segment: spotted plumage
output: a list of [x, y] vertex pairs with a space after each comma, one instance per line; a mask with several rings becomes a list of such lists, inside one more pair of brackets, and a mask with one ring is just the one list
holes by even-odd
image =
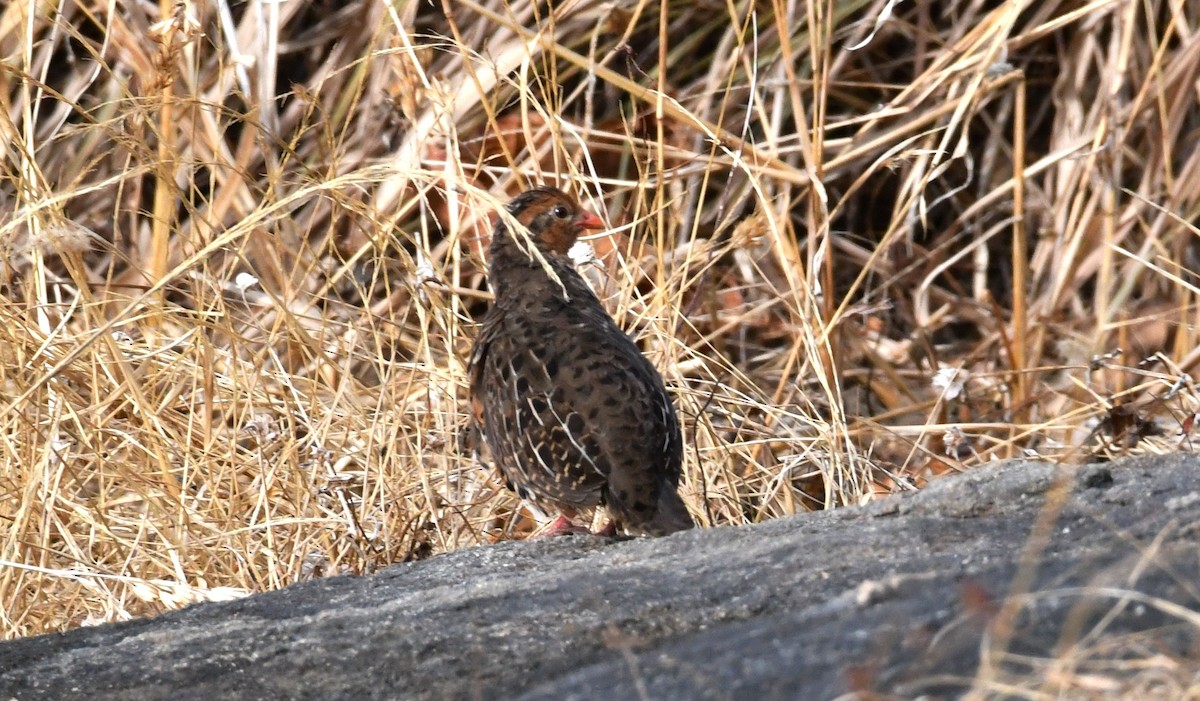
[[514, 198], [505, 208], [530, 234], [512, 233], [502, 217], [496, 224], [489, 250], [489, 282], [497, 298], [485, 317], [469, 363], [472, 408], [491, 455], [512, 489], [537, 504], [556, 510], [569, 519], [580, 510], [603, 505], [614, 526], [634, 535], [662, 535], [694, 526], [677, 491], [680, 478], [682, 445], [677, 417], [660, 375], [626, 334], [622, 332], [575, 269], [567, 253], [583, 229], [603, 227], [599, 219], [579, 206], [574, 198], [552, 187], [537, 187]]

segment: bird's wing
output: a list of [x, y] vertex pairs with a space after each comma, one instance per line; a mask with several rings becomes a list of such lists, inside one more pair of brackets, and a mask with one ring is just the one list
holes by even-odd
[[607, 462], [594, 434], [589, 431], [579, 406], [556, 380], [563, 365], [562, 346], [552, 335], [534, 332], [517, 317], [498, 324], [494, 333], [480, 339], [485, 346], [477, 352], [472, 365], [473, 407], [479, 412], [480, 422], [494, 459], [512, 487], [526, 497], [582, 507], [598, 504], [608, 470]]

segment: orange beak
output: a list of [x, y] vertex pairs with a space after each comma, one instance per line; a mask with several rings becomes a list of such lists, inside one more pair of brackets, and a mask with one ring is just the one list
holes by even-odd
[[605, 225], [601, 219], [594, 214], [587, 210], [582, 210], [576, 218], [575, 223], [579, 228], [597, 230], [605, 228]]

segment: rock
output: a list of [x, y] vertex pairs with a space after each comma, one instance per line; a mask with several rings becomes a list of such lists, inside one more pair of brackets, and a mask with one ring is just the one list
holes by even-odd
[[475, 548], [388, 569], [376, 576], [328, 578], [230, 602], [199, 605], [158, 617], [0, 643], [0, 699], [182, 700], [189, 699], [832, 699], [849, 692], [869, 690], [905, 698], [960, 696], [977, 677], [1039, 690], [1086, 673], [1089, 684], [1135, 684], [1139, 668], [1131, 660], [1156, 660], [1182, 683], [1198, 677], [1197, 532], [1200, 522], [1199, 459], [1181, 454], [1069, 469], [1024, 461], [984, 467], [860, 508], [806, 514], [747, 527], [694, 530], [659, 539], [613, 541], [583, 536]]

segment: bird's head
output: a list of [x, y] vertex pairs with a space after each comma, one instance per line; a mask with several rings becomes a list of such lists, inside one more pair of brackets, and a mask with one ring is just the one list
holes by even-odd
[[[534, 244], [543, 255], [554, 255], [565, 256], [585, 229], [604, 229], [604, 224], [596, 215], [581, 207], [574, 197], [553, 187], [541, 186], [526, 191], [512, 199], [506, 206], [507, 212], [526, 228]], [[515, 237], [521, 236], [510, 231], [502, 218], [496, 225], [491, 246], [493, 258], [501, 248], [513, 246]]]

